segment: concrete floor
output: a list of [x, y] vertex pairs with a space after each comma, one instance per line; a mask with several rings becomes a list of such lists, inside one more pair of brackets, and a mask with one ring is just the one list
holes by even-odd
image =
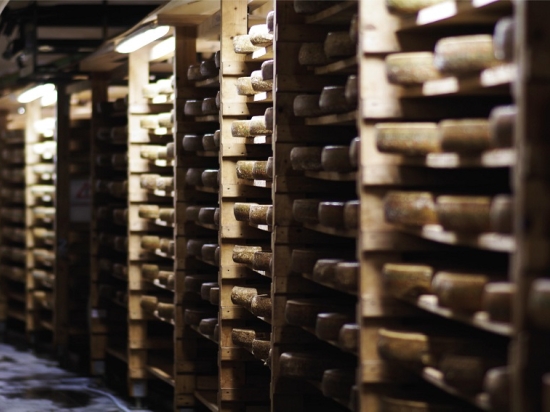
[[[126, 402], [104, 388], [99, 388], [93, 379], [80, 377], [56, 366], [57, 362], [37, 357], [31, 352], [24, 350], [20, 350], [8, 345], [0, 343], [0, 412], [116, 412], [128, 410], [137, 411]], [[89, 389], [105, 391], [113, 395], [122, 407], [117, 407], [112, 399]], [[139, 412], [152, 412], [140, 408]]]

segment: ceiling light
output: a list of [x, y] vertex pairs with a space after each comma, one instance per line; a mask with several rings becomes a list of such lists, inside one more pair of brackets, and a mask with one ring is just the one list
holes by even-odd
[[57, 92], [58, 91], [54, 90], [50, 92], [41, 97], [41, 106], [44, 107], [52, 105], [56, 103], [57, 101]]
[[48, 83], [34, 87], [24, 92], [17, 97], [17, 101], [20, 103], [28, 103], [38, 99], [42, 97], [48, 93], [55, 91], [55, 84]]
[[169, 32], [170, 27], [168, 26], [147, 25], [139, 29], [123, 40], [115, 47], [115, 50], [120, 53], [130, 53], [139, 49], [161, 38]]
[[162, 58], [168, 58], [175, 50], [175, 37], [169, 37], [152, 47], [150, 54], [150, 60], [158, 60]]

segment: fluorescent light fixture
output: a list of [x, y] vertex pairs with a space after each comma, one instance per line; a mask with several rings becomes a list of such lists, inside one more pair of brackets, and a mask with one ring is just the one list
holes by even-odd
[[169, 57], [175, 50], [175, 37], [169, 37], [152, 47], [150, 53], [150, 60], [156, 60]]
[[57, 92], [58, 91], [54, 90], [50, 92], [41, 97], [41, 106], [43, 107], [50, 106], [56, 103], [57, 101]]
[[50, 83], [47, 84], [39, 85], [28, 90], [24, 92], [17, 97], [17, 101], [20, 103], [28, 103], [38, 99], [55, 90], [55, 85]]
[[139, 49], [161, 38], [169, 32], [170, 27], [166, 26], [146, 25], [136, 31], [120, 42], [114, 49], [119, 53], [130, 53]]

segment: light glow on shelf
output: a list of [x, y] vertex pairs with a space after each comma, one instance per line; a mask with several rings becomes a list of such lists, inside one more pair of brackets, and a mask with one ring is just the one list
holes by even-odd
[[169, 57], [175, 50], [175, 37], [172, 36], [162, 41], [151, 48], [150, 55], [150, 60], [157, 60]]
[[56, 103], [57, 101], [57, 92], [58, 91], [54, 90], [50, 92], [49, 92], [43, 96], [42, 95], [41, 102], [40, 102], [42, 107], [50, 106]]
[[169, 32], [170, 26], [147, 26], [132, 34], [128, 37], [120, 42], [114, 49], [119, 53], [131, 53], [161, 38]]
[[46, 83], [48, 84], [39, 85], [32, 88], [22, 93], [17, 97], [17, 101], [23, 104], [31, 102], [38, 99], [55, 90], [55, 85], [51, 83]]

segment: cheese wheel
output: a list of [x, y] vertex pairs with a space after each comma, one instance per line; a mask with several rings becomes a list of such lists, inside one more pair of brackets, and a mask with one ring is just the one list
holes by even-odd
[[271, 349], [271, 341], [268, 339], [254, 339], [252, 343], [252, 353], [256, 358], [260, 360], [265, 361], [269, 358]]
[[174, 314], [175, 308], [174, 304], [159, 302], [156, 309], [159, 317], [166, 319], [174, 319], [175, 313]]
[[159, 211], [159, 220], [160, 220], [169, 224], [173, 224], [175, 220], [175, 213], [173, 208], [161, 208]]
[[491, 227], [490, 222], [490, 218], [491, 198], [480, 196], [438, 196], [436, 200], [436, 211], [438, 220], [443, 227], [447, 230], [461, 232], [472, 232], [477, 233], [490, 231]]
[[325, 370], [322, 380], [321, 389], [324, 396], [344, 400], [349, 400], [351, 396], [352, 387], [355, 383], [356, 377], [356, 371], [353, 367], [349, 369], [333, 369]]
[[221, 52], [219, 50], [214, 53], [214, 60], [216, 68], [218, 68], [218, 70], [221, 66]]
[[273, 175], [268, 172], [272, 172], [272, 167], [270, 171], [269, 166], [269, 160], [267, 161], [254, 161], [253, 163], [252, 174], [253, 179], [270, 181], [271, 179], [272, 181], [272, 176]]
[[299, 95], [294, 98], [293, 104], [293, 112], [296, 117], [311, 117], [320, 116], [326, 113], [319, 107], [319, 101], [320, 95]]
[[351, 107], [356, 108], [358, 103], [358, 79], [356, 75], [350, 75], [347, 80], [345, 88], [345, 97], [347, 104]]
[[173, 123], [173, 116], [172, 112], [168, 112], [166, 113], [162, 113], [158, 114], [158, 122], [160, 127], [172, 128], [174, 124]]
[[220, 130], [216, 130], [214, 134], [214, 142], [217, 148], [219, 149], [220, 147], [221, 138], [221, 134]]
[[268, 60], [264, 62], [263, 62], [261, 66], [261, 77], [264, 81], [273, 80], [274, 78], [274, 60]]
[[272, 252], [266, 252], [258, 251], [254, 253], [252, 261], [252, 269], [257, 270], [269, 272], [271, 269], [272, 259], [273, 255]]
[[214, 223], [218, 228], [220, 225], [220, 207], [216, 208], [214, 215]]
[[248, 203], [244, 203], [236, 202], [234, 205], [233, 209], [234, 211], [234, 215], [237, 221], [248, 221], [250, 217], [250, 209], [252, 205], [256, 205], [257, 204]]
[[344, 260], [341, 259], [319, 259], [315, 264], [313, 268], [312, 277], [315, 281], [322, 283], [333, 284], [336, 280], [336, 265]]
[[327, 57], [332, 58], [340, 58], [352, 56], [356, 55], [356, 43], [349, 37], [349, 32], [343, 31], [345, 32], [330, 32], [328, 33], [324, 43], [324, 51]]
[[190, 222], [194, 222], [198, 221], [198, 218], [200, 211], [203, 208], [200, 206], [188, 206], [186, 209], [185, 216], [185, 220]]
[[266, 180], [273, 180], [274, 176], [274, 161], [273, 157], [268, 157], [267, 163], [265, 168], [266, 176]]
[[250, 129], [250, 120], [236, 120], [238, 121], [233, 121], [231, 124], [231, 133], [233, 137], [249, 137], [251, 136]]
[[154, 160], [158, 159], [158, 154], [160, 150], [163, 150], [161, 146], [148, 145], [144, 145], [140, 147], [140, 157], [143, 159], [150, 160]]
[[158, 303], [158, 298], [155, 296], [142, 295], [140, 298], [140, 306], [144, 311], [148, 313], [152, 313], [156, 310]]
[[483, 70], [499, 64], [499, 61], [495, 58], [493, 44], [493, 40], [491, 35], [467, 35], [463, 36], [449, 37], [440, 40], [436, 43], [434, 51], [434, 64], [441, 73], [449, 75], [461, 75]]
[[490, 222], [491, 230], [495, 232], [509, 234], [513, 232], [513, 199], [507, 195], [499, 195], [494, 197], [491, 203], [490, 216]]
[[493, 44], [495, 56], [498, 60], [510, 62], [514, 61], [514, 48], [515, 28], [515, 24], [513, 18], [501, 18], [495, 26], [493, 40]]
[[200, 64], [200, 75], [204, 78], [212, 78], [218, 76], [219, 70], [214, 59], [210, 59], [208, 60], [202, 61]]
[[192, 168], [187, 169], [187, 171], [185, 174], [185, 182], [190, 186], [202, 186], [202, 173], [206, 170], [204, 169], [200, 169], [192, 167]]
[[347, 352], [356, 353], [358, 352], [358, 346], [360, 329], [358, 324], [346, 324], [341, 327], [339, 332], [338, 341], [338, 346], [343, 350]]
[[218, 149], [214, 140], [214, 135], [213, 133], [211, 134], [207, 134], [203, 135], [202, 140], [202, 148], [206, 151], [217, 151]]
[[218, 109], [220, 109], [221, 103], [221, 95], [220, 91], [218, 91], [215, 98], [216, 105]]
[[297, 273], [301, 273], [312, 274], [316, 263], [320, 259], [326, 258], [326, 257], [330, 252], [326, 250], [312, 250], [294, 249], [292, 252], [290, 264], [290, 271]]
[[315, 328], [315, 333], [318, 338], [325, 341], [337, 341], [339, 336], [340, 329], [347, 323], [353, 322], [355, 320], [355, 316], [352, 311], [351, 313], [318, 313]]
[[262, 24], [258, 25], [255, 25], [249, 28], [249, 37], [250, 41], [254, 46], [263, 47], [267, 47], [273, 44], [273, 35], [268, 28], [267, 24]]
[[349, 146], [326, 146], [322, 149], [321, 158], [321, 162], [323, 170], [330, 172], [345, 173], [349, 173], [354, 169], [350, 162], [349, 150]]
[[251, 96], [256, 94], [260, 92], [256, 91], [253, 87], [252, 81], [251, 77], [240, 77], [239, 79], [238, 77], [236, 84], [237, 90], [237, 94], [240, 95], [247, 96]]
[[185, 276], [183, 280], [185, 292], [195, 293], [200, 295], [201, 293], [202, 284], [208, 282], [213, 282], [217, 281], [217, 274], [203, 274], [201, 275], [189, 275]]
[[515, 291], [515, 284], [508, 282], [495, 282], [486, 284], [483, 291], [482, 302], [482, 309], [488, 313], [490, 320], [498, 322], [511, 322], [513, 302], [512, 302]]
[[160, 241], [160, 248], [159, 246], [160, 251], [164, 253], [169, 254], [170, 250], [170, 243], [173, 240], [165, 238], [161, 238]]
[[386, 6], [391, 12], [402, 14], [411, 14], [416, 13], [422, 9], [445, 1], [446, 0], [385, 0]]
[[214, 188], [218, 188], [219, 184], [219, 170], [217, 169], [208, 169], [204, 171], [203, 171], [201, 179], [202, 179], [202, 185], [205, 187]]
[[174, 80], [173, 75], [169, 77], [171, 78], [164, 79], [160, 79], [155, 83], [159, 94], [172, 94], [174, 90], [173, 84]]
[[319, 223], [319, 216], [318, 211], [321, 200], [315, 199], [296, 199], [293, 203], [292, 211], [294, 220], [298, 222], [303, 223], [315, 224]]
[[483, 385], [484, 391], [488, 396], [491, 409], [495, 411], [509, 411], [511, 406], [511, 370], [506, 366], [490, 369], [485, 376]]
[[221, 259], [221, 247], [218, 245], [215, 250], [214, 253], [214, 263], [218, 266], [220, 265]]
[[202, 299], [205, 300], [209, 301], [210, 297], [210, 292], [211, 288], [215, 287], [219, 287], [217, 282], [206, 282], [202, 284], [200, 292], [201, 296]]
[[251, 53], [262, 48], [253, 45], [249, 35], [238, 35], [233, 37], [233, 49], [235, 53], [240, 54], [246, 54]]
[[266, 24], [269, 32], [273, 32], [274, 31], [275, 21], [275, 13], [274, 11], [270, 11], [267, 15], [266, 20]]
[[170, 192], [174, 190], [174, 178], [172, 177], [158, 177], [156, 181], [156, 189], [162, 191]]
[[489, 119], [490, 126], [490, 137], [493, 147], [511, 147], [514, 141], [515, 125], [517, 113], [517, 108], [513, 105], [508, 106], [497, 106], [491, 111]]
[[272, 300], [269, 294], [258, 294], [251, 299], [250, 306], [250, 311], [255, 315], [259, 317], [263, 317], [271, 321], [272, 313]]
[[[95, 162], [97, 166], [102, 167], [111, 166], [111, 155], [107, 154], [100, 154], [102, 155], [97, 155], [95, 158]], [[2, 173], [2, 178], [9, 181], [11, 176], [11, 174], [9, 170], [3, 170]]]
[[461, 119], [459, 120], [444, 120], [439, 123], [440, 144], [443, 151], [448, 152], [464, 153], [479, 152], [490, 149], [491, 145], [490, 132], [489, 123], [487, 119]]
[[294, 147], [290, 153], [290, 159], [293, 170], [314, 171], [319, 171], [323, 170], [322, 159], [323, 148], [319, 147]]
[[531, 322], [539, 329], [550, 329], [550, 280], [541, 278], [534, 280], [531, 286], [528, 302], [528, 312]]
[[156, 188], [156, 182], [160, 175], [154, 174], [144, 174], [140, 176], [140, 186], [142, 189], [149, 190], [155, 190]]
[[273, 79], [263, 79], [261, 70], [256, 70], [251, 73], [250, 79], [252, 87], [255, 92], [262, 92], [271, 91], [273, 87]]
[[321, 202], [319, 204], [318, 211], [319, 223], [325, 226], [334, 228], [339, 229], [345, 229], [344, 220], [344, 214], [345, 202]]
[[201, 256], [202, 260], [209, 262], [213, 262], [216, 263], [216, 256], [215, 258], [216, 249], [218, 248], [218, 244], [211, 243], [207, 243], [202, 246], [201, 251]]
[[323, 352], [312, 350], [307, 352], [286, 352], [282, 353], [279, 359], [280, 373], [282, 377], [305, 379], [317, 381], [321, 381], [325, 370], [330, 369], [346, 367], [354, 367], [356, 362], [349, 359], [343, 355], [337, 355], [332, 352]]
[[438, 222], [433, 195], [428, 192], [407, 192], [389, 191], [384, 198], [384, 212], [386, 221], [389, 223], [418, 226], [430, 224], [437, 224]]
[[234, 286], [231, 292], [231, 300], [234, 304], [245, 307], [250, 310], [253, 298], [260, 294], [264, 294], [269, 291], [266, 287], [262, 286], [254, 287], [248, 287]]
[[388, 263], [383, 266], [383, 277], [385, 289], [388, 293], [397, 298], [415, 298], [423, 294], [427, 294], [432, 292], [431, 284], [434, 272], [432, 267], [425, 265], [397, 263]]
[[198, 220], [200, 223], [207, 224], [214, 224], [214, 214], [217, 208], [215, 207], [201, 207], [198, 216]]
[[287, 322], [292, 325], [298, 326], [315, 328], [318, 313], [325, 313], [346, 311], [350, 310], [349, 300], [313, 298], [308, 298], [306, 299], [295, 299], [287, 300], [285, 310], [285, 318]]
[[141, 128], [150, 129], [155, 129], [159, 127], [158, 116], [159, 115], [147, 115], [149, 116], [144, 116], [140, 118], [140, 126]]
[[202, 115], [216, 115], [220, 112], [216, 104], [216, 100], [215, 97], [209, 97], [204, 99], [203, 98], [201, 110], [202, 111]]
[[113, 212], [113, 220], [116, 224], [125, 225], [127, 224], [128, 218], [128, 209], [124, 208], [125, 209], [114, 209]]
[[200, 332], [201, 333], [208, 336], [212, 336], [214, 334], [216, 325], [218, 325], [218, 318], [216, 317], [214, 318], [207, 318], [201, 319], [201, 320], [198, 327]]
[[232, 258], [235, 263], [242, 263], [248, 265], [253, 265], [254, 254], [257, 252], [261, 252], [262, 248], [258, 246], [249, 246], [235, 245], [232, 254]]
[[319, 107], [323, 113], [344, 113], [350, 111], [354, 109], [353, 105], [351, 105], [347, 102], [345, 94], [345, 86], [325, 86], [322, 91], [319, 100]]
[[267, 220], [268, 210], [274, 207], [271, 205], [251, 205], [250, 209], [249, 218], [249, 223], [257, 225], [262, 225], [271, 224]]
[[198, 151], [203, 150], [202, 138], [200, 135], [190, 134], [186, 134], [183, 138], [182, 143], [183, 149], [187, 151], [195, 152]]
[[302, 43], [299, 52], [298, 56], [298, 60], [300, 65], [309, 66], [321, 66], [329, 64], [332, 60], [325, 54], [324, 45], [323, 43]]
[[187, 72], [187, 79], [191, 81], [196, 81], [201, 80], [205, 77], [201, 74], [200, 65], [198, 64], [193, 64], [188, 67]]
[[165, 150], [161, 151], [158, 155], [159, 159], [169, 160], [173, 160], [175, 157], [175, 145], [172, 141], [166, 145]]
[[220, 302], [220, 288], [218, 287], [212, 287], [210, 290], [209, 302], [214, 305], [218, 306]]
[[120, 127], [115, 127], [111, 128], [111, 132], [110, 141], [112, 144], [119, 145], [123, 145], [127, 144], [128, 136], [128, 130], [127, 126], [124, 126]]
[[201, 116], [202, 114], [202, 100], [187, 100], [184, 105], [184, 114], [187, 116]]
[[157, 276], [156, 278], [158, 282], [166, 287], [168, 286], [169, 278], [171, 276], [173, 276], [173, 272], [165, 271], [159, 271]]
[[266, 135], [271, 134], [271, 130], [267, 127], [265, 120], [265, 116], [254, 116], [250, 119], [249, 124], [250, 134], [251, 136], [255, 136]]
[[160, 242], [161, 240], [159, 236], [143, 236], [142, 235], [140, 244], [142, 248], [146, 250], [153, 251], [160, 247]]
[[250, 329], [232, 328], [231, 334], [232, 342], [237, 346], [247, 349], [248, 351], [252, 351], [252, 343], [256, 336], [256, 332]]
[[349, 201], [345, 203], [344, 210], [344, 225], [346, 229], [358, 229], [358, 223], [360, 211], [360, 205], [358, 200], [352, 200], [354, 201]]
[[483, 290], [486, 284], [490, 281], [490, 277], [484, 275], [459, 273], [441, 272], [437, 272], [432, 281], [432, 289], [438, 298], [439, 306], [448, 307], [455, 311], [464, 312], [475, 312], [481, 310]]
[[236, 173], [238, 178], [241, 179], [245, 179], [250, 180], [254, 179], [252, 171], [255, 163], [255, 161], [238, 161], [236, 164]]
[[211, 318], [217, 316], [217, 308], [187, 308], [184, 312], [184, 323], [190, 325], [195, 326], [199, 326], [201, 321], [206, 318]]
[[386, 68], [386, 75], [388, 80], [391, 84], [407, 86], [419, 85], [431, 80], [436, 80], [442, 77], [434, 63], [434, 55], [430, 52], [412, 52], [408, 53], [399, 53], [388, 55], [385, 60]]
[[491, 368], [499, 365], [505, 363], [505, 361], [500, 362], [496, 359], [471, 356], [457, 355], [444, 355], [439, 365], [439, 369], [443, 374], [444, 381], [451, 386], [460, 390], [466, 393], [476, 394], [482, 391], [483, 387], [483, 382], [486, 372]]
[[349, 162], [353, 169], [357, 169], [358, 165], [360, 162], [360, 139], [361, 138], [357, 137], [351, 141], [349, 148]]
[[358, 284], [360, 268], [358, 262], [341, 262], [336, 265], [336, 278], [334, 282], [334, 286], [339, 289], [350, 292], [357, 292], [358, 288]]
[[213, 240], [205, 239], [189, 239], [187, 242], [187, 248], [186, 252], [188, 256], [199, 256], [199, 258], [202, 254], [202, 249], [203, 245], [211, 243], [215, 243], [214, 242]]
[[272, 131], [274, 128], [274, 114], [273, 107], [268, 107], [265, 112], [264, 115], [264, 120], [266, 129]]
[[349, 34], [351, 41], [355, 43], [359, 42], [358, 41], [359, 35], [359, 18], [357, 13], [352, 16], [350, 23]]

